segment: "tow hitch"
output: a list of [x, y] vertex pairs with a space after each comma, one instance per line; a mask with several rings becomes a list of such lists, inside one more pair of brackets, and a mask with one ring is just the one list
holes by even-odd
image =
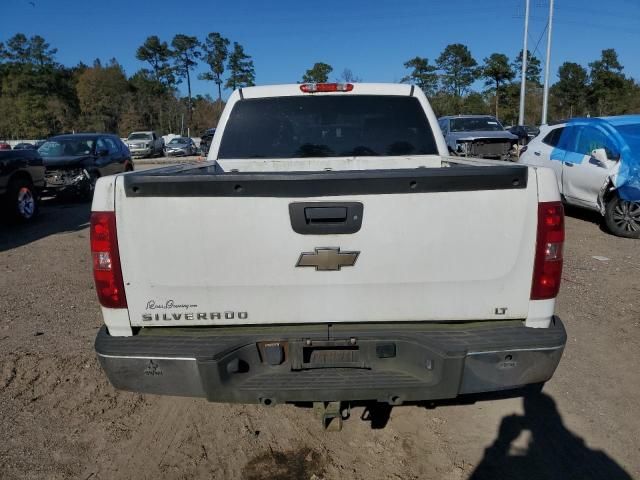
[[341, 431], [343, 420], [349, 419], [350, 413], [350, 405], [347, 403], [336, 401], [330, 402], [314, 402], [313, 405], [314, 413], [320, 420], [325, 431], [337, 432]]

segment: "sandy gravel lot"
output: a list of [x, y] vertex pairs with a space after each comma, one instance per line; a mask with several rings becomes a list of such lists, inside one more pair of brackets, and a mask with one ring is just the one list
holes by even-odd
[[33, 226], [0, 226], [0, 479], [158, 479], [214, 478], [219, 479], [494, 479], [640, 478], [640, 241], [620, 239], [601, 231], [594, 216], [571, 210], [567, 222], [567, 244], [564, 282], [557, 309], [568, 329], [568, 345], [556, 375], [540, 395], [467, 399], [464, 404], [444, 403], [396, 407], [390, 412], [378, 411], [373, 421], [361, 420], [365, 407], [356, 407], [341, 433], [325, 433], [310, 410], [287, 405], [272, 407], [211, 404], [203, 400], [148, 396], [115, 391], [102, 373], [93, 353], [93, 342], [101, 321], [90, 271], [87, 224], [89, 205], [47, 202]]

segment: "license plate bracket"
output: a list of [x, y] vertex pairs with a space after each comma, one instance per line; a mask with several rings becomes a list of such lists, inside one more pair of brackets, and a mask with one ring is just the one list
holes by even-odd
[[292, 370], [302, 370], [328, 368], [370, 368], [367, 363], [365, 356], [359, 345], [348, 340], [339, 340], [335, 341], [313, 341], [297, 342], [291, 346], [291, 366]]

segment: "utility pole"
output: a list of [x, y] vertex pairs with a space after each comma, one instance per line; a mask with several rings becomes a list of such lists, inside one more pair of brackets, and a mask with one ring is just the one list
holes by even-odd
[[529, 22], [530, 4], [530, 0], [525, 0], [526, 3], [525, 10], [524, 42], [522, 60], [522, 73], [520, 98], [519, 117], [518, 125], [524, 125], [525, 107], [526, 83], [527, 62], [528, 58], [528, 30]]
[[547, 48], [546, 57], [545, 74], [543, 98], [542, 117], [542, 125], [547, 124], [548, 109], [550, 74], [550, 61], [551, 57], [552, 35], [553, 18], [554, 8], [554, 0], [550, 0], [549, 9], [548, 27]]

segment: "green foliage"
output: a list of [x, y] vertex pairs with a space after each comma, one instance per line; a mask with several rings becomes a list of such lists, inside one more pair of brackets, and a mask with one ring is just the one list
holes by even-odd
[[86, 69], [79, 77], [76, 88], [81, 112], [80, 125], [83, 130], [114, 132], [118, 131], [118, 122], [127, 105], [130, 94], [130, 86], [122, 68], [113, 58], [106, 67], [98, 66]]
[[412, 69], [409, 74], [401, 79], [401, 83], [410, 83], [415, 85], [422, 89], [427, 96], [431, 96], [435, 93], [438, 83], [437, 68], [434, 66], [429, 64], [428, 58], [418, 57], [418, 56], [404, 63], [404, 67], [407, 69]]
[[58, 50], [54, 48], [50, 48], [50, 44], [46, 42], [44, 38], [38, 35], [35, 35], [30, 38], [29, 52], [30, 60], [34, 62], [37, 66], [43, 67], [54, 63], [54, 56]]
[[255, 73], [253, 61], [249, 55], [245, 54], [244, 49], [239, 43], [235, 42], [233, 44], [233, 50], [229, 57], [227, 68], [229, 75], [224, 87], [234, 90], [240, 88], [256, 85], [255, 84]]
[[148, 62], [151, 68], [156, 80], [168, 86], [174, 85], [176, 80], [173, 71], [169, 62], [173, 54], [166, 42], [162, 42], [158, 36], [153, 35], [148, 37], [143, 44], [136, 50], [136, 58], [141, 61]]
[[491, 108], [489, 104], [483, 95], [477, 92], [472, 92], [465, 97], [463, 103], [463, 109], [462, 113], [466, 114], [479, 115], [485, 115], [491, 113]]
[[42, 67], [54, 64], [54, 57], [57, 52], [55, 48], [50, 48], [50, 44], [46, 42], [44, 38], [38, 35], [27, 38], [23, 33], [18, 33], [12, 37], [7, 41], [6, 46], [0, 42], [0, 60], [5, 60], [9, 62], [21, 64], [32, 64], [35, 66]]
[[221, 113], [220, 104], [215, 102], [209, 95], [203, 96], [198, 95], [194, 100], [194, 112], [192, 121], [190, 125], [192, 135], [196, 135], [200, 134], [205, 130], [216, 126]]
[[485, 85], [490, 86], [494, 86], [499, 90], [500, 85], [504, 83], [512, 80], [515, 76], [514, 72], [509, 64], [509, 60], [506, 55], [499, 53], [492, 53], [489, 57], [484, 59], [484, 65], [482, 69], [482, 77], [485, 78]]
[[617, 53], [614, 49], [606, 49], [601, 52], [601, 58], [589, 64], [591, 70], [590, 75], [591, 92], [590, 99], [590, 103], [597, 116], [610, 115], [616, 113], [620, 113], [624, 111], [625, 98], [628, 91], [632, 84], [625, 76], [622, 72], [623, 68], [619, 61]]
[[[44, 138], [50, 135], [76, 130], [105, 130], [125, 135], [134, 130], [155, 130], [161, 133], [187, 133], [188, 127], [193, 135], [216, 125], [222, 110], [222, 88], [234, 89], [255, 84], [254, 62], [236, 41], [229, 50], [229, 40], [214, 32], [206, 36], [202, 45], [197, 38], [179, 34], [174, 37], [171, 46], [156, 36], [151, 36], [134, 52], [136, 57], [149, 65], [128, 78], [117, 61], [102, 62], [97, 58], [90, 67], [83, 63], [68, 67], [55, 62], [56, 50], [39, 35], [28, 37], [20, 32], [0, 42], [0, 138]], [[467, 46], [456, 44], [446, 47], [433, 66], [427, 58], [416, 57], [403, 64], [410, 71], [401, 81], [415, 84], [427, 94], [437, 115], [499, 113], [504, 124], [513, 124], [517, 122], [520, 90], [518, 83], [514, 82], [521, 59], [516, 58], [512, 65], [506, 55], [497, 52], [484, 59], [483, 67], [479, 69]], [[558, 71], [558, 80], [551, 90], [550, 107], [551, 120], [574, 116], [637, 113], [640, 109], [640, 85], [626, 75], [615, 50], [607, 48], [587, 69], [577, 63], [565, 62]], [[531, 58], [527, 72], [526, 123], [539, 123], [542, 98], [539, 60]], [[217, 103], [208, 95], [191, 98], [190, 77], [201, 57], [209, 68], [200, 78], [213, 81], [218, 87]], [[317, 63], [305, 73], [303, 81], [328, 82], [332, 69], [328, 64]], [[188, 96], [182, 99], [175, 88], [176, 82], [187, 79]], [[361, 81], [346, 67], [337, 81], [352, 82]], [[472, 83], [479, 78], [485, 79], [485, 92], [471, 91]]]
[[218, 32], [213, 32], [208, 34], [202, 47], [205, 55], [205, 62], [209, 65], [210, 71], [200, 75], [199, 78], [205, 80], [214, 81], [218, 88], [218, 101], [222, 102], [222, 85], [223, 83], [222, 76], [225, 70], [225, 63], [228, 57], [228, 53], [229, 39], [222, 37]]
[[172, 55], [174, 59], [177, 74], [181, 77], [188, 77], [189, 73], [198, 63], [198, 59], [202, 57], [202, 52], [200, 50], [200, 44], [197, 38], [198, 37], [181, 34], [176, 34], [173, 39], [171, 44], [173, 48]]
[[499, 53], [492, 53], [489, 57], [484, 59], [484, 65], [481, 71], [482, 73], [482, 77], [485, 78], [485, 85], [495, 87], [493, 91], [495, 103], [495, 113], [496, 118], [499, 118], [499, 101], [502, 93], [500, 89], [501, 85], [512, 80], [516, 75], [509, 64], [509, 60], [506, 55]]
[[476, 61], [467, 47], [462, 44], [449, 44], [435, 61], [438, 69], [443, 72], [441, 75], [441, 82], [443, 89], [447, 92], [451, 93], [457, 97], [461, 97], [466, 93], [477, 78], [479, 74]]
[[558, 81], [551, 88], [551, 92], [552, 104], [557, 116], [561, 118], [570, 118], [574, 116], [582, 116], [586, 114], [587, 99], [589, 92], [589, 88], [588, 84], [589, 78], [587, 70], [579, 64], [571, 62], [565, 62], [559, 67], [558, 74]]
[[[54, 57], [57, 51], [38, 35], [28, 38], [22, 33], [0, 43], [0, 112], [0, 138], [43, 138], [64, 132], [93, 130], [116, 132], [123, 137], [134, 130], [155, 130], [162, 133], [187, 133], [187, 127], [194, 134], [216, 125], [224, 103], [216, 103], [208, 96], [197, 96], [192, 102], [178, 97], [175, 88], [175, 76], [171, 61], [176, 61], [168, 44], [156, 36], [149, 37], [135, 53], [137, 58], [148, 63], [149, 68], [139, 70], [129, 79], [117, 61], [103, 62], [95, 58], [92, 68], [83, 63], [68, 68], [56, 63]], [[189, 103], [193, 104], [193, 119], [188, 121]], [[178, 48], [187, 43], [178, 38]], [[189, 37], [187, 42], [193, 44], [194, 37]], [[189, 68], [193, 69], [195, 65], [189, 62]], [[191, 54], [188, 44], [186, 55]]]
[[[541, 65], [541, 61], [530, 52], [527, 49], [527, 57], [526, 80], [529, 82], [540, 85], [541, 74], [542, 70]], [[512, 66], [519, 81], [522, 77], [523, 55], [523, 50], [521, 50], [514, 61]]]
[[176, 74], [179, 80], [183, 78], [187, 80], [188, 96], [188, 110], [189, 120], [192, 116], [192, 100], [190, 76], [190, 72], [197, 65], [197, 61], [202, 55], [200, 48], [200, 43], [196, 37], [182, 34], [176, 34], [173, 39], [171, 44], [173, 48], [173, 56]]
[[0, 110], [3, 114], [0, 118], [0, 138], [5, 137], [28, 136], [32, 138], [41, 138], [53, 131], [59, 131], [70, 126], [78, 112], [77, 99], [75, 95], [75, 81], [72, 70], [55, 64], [53, 57], [56, 50], [49, 47], [42, 37], [34, 36], [28, 39], [23, 34], [17, 34], [9, 40], [5, 46], [0, 47], [0, 57], [3, 61], [0, 65]]
[[307, 70], [302, 78], [302, 83], [321, 83], [328, 82], [329, 76], [333, 69], [330, 65], [322, 62], [316, 62], [312, 68]]
[[7, 41], [5, 50], [2, 53], [3, 58], [9, 61], [17, 63], [26, 63], [29, 59], [29, 43], [27, 38], [23, 33], [18, 33]]

